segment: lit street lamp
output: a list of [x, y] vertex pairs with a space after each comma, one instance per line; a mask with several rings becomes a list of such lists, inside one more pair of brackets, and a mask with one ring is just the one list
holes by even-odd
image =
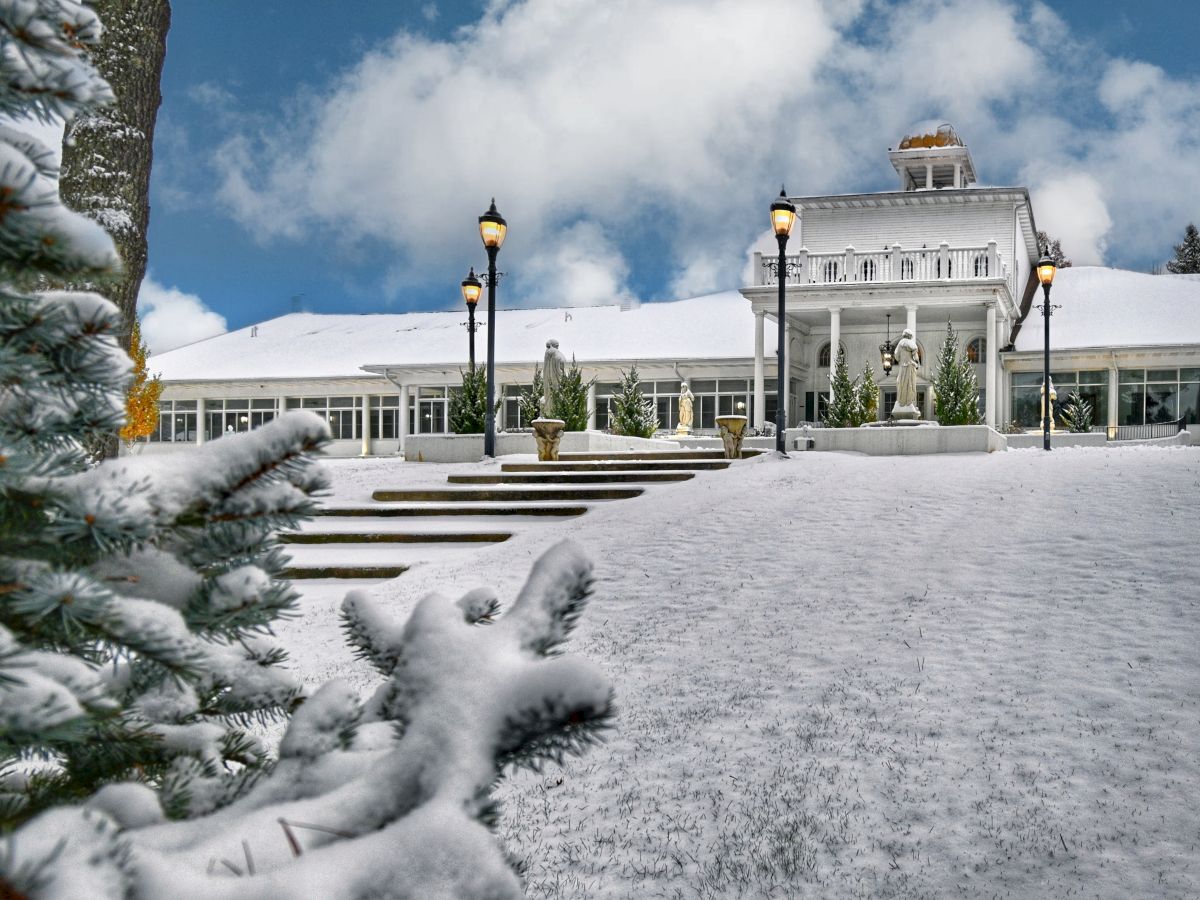
[[475, 341], [474, 336], [478, 326], [475, 321], [475, 310], [481, 291], [482, 284], [471, 267], [469, 274], [461, 283], [462, 296], [469, 310], [469, 320], [467, 324], [469, 335], [469, 366], [472, 371], [475, 367]]
[[1053, 309], [1061, 307], [1050, 305], [1050, 292], [1052, 283], [1056, 273], [1056, 263], [1048, 255], [1044, 255], [1036, 264], [1037, 274], [1044, 291], [1044, 300], [1040, 307], [1044, 320], [1043, 422], [1043, 449], [1047, 451], [1051, 450], [1051, 418], [1053, 414], [1050, 387], [1050, 319]]
[[776, 449], [780, 454], [786, 454], [785, 432], [787, 419], [785, 406], [787, 367], [785, 335], [785, 284], [787, 275], [799, 267], [795, 264], [789, 265], [786, 260], [786, 245], [796, 218], [796, 207], [788, 200], [785, 189], [781, 187], [780, 197], [770, 206], [772, 226], [778, 243], [779, 253], [776, 274], [778, 286], [778, 337], [777, 350]]
[[495, 297], [496, 285], [501, 273], [496, 272], [496, 257], [506, 236], [507, 224], [504, 218], [500, 216], [493, 198], [489, 209], [478, 218], [480, 235], [488, 255], [488, 272], [486, 278], [488, 289], [486, 400], [484, 444], [484, 455], [491, 458], [495, 458], [495, 374], [494, 370], [495, 320]]

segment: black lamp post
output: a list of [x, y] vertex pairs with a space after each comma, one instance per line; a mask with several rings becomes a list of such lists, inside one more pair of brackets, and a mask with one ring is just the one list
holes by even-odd
[[1048, 255], [1044, 255], [1036, 264], [1037, 273], [1044, 292], [1044, 301], [1039, 307], [1044, 318], [1044, 360], [1043, 383], [1043, 449], [1047, 451], [1051, 450], [1051, 428], [1052, 406], [1050, 384], [1050, 319], [1053, 309], [1059, 307], [1050, 305], [1050, 290], [1056, 271], [1056, 263]]
[[894, 365], [894, 352], [895, 348], [893, 344], [890, 340], [890, 318], [891, 314], [886, 314], [887, 322], [887, 329], [885, 341], [880, 345], [881, 363], [885, 377], [890, 374]]
[[493, 198], [489, 209], [479, 217], [479, 231], [488, 256], [489, 263], [486, 281], [488, 288], [487, 353], [485, 431], [484, 436], [484, 454], [488, 457], [495, 458], [495, 399], [494, 352], [495, 292], [497, 282], [501, 274], [496, 271], [496, 257], [505, 238], [507, 229], [506, 221], [500, 216]]
[[469, 320], [467, 324], [469, 335], [469, 367], [473, 371], [475, 367], [475, 341], [474, 336], [478, 326], [475, 321], [475, 310], [481, 291], [482, 284], [471, 267], [469, 274], [461, 283], [462, 294], [469, 311]]
[[776, 451], [786, 455], [785, 435], [787, 418], [785, 403], [785, 380], [787, 376], [787, 350], [785, 340], [785, 284], [787, 275], [798, 268], [797, 264], [789, 265], [786, 260], [786, 245], [796, 218], [796, 208], [788, 199], [785, 190], [782, 186], [780, 196], [770, 207], [772, 225], [779, 248], [778, 262], [775, 267], [778, 286], [777, 392], [776, 433]]

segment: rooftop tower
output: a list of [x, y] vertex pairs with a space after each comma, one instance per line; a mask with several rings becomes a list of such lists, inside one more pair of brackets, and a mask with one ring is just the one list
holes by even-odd
[[899, 175], [901, 192], [969, 187], [977, 180], [969, 151], [950, 124], [943, 124], [933, 133], [915, 134], [904, 137], [897, 150], [889, 150], [889, 159]]

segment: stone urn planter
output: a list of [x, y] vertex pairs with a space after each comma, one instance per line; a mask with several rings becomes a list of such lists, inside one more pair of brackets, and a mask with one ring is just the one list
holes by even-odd
[[536, 441], [539, 461], [558, 461], [559, 446], [562, 434], [565, 428], [565, 421], [560, 419], [549, 419], [539, 418], [533, 420], [532, 424]]
[[740, 459], [745, 430], [749, 417], [742, 415], [726, 415], [715, 418], [724, 447], [725, 459]]

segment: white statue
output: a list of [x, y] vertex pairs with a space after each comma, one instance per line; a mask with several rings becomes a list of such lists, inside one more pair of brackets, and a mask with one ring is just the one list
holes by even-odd
[[690, 432], [694, 419], [694, 395], [690, 390], [686, 382], [682, 382], [679, 398], [679, 411], [678, 432]]
[[895, 348], [895, 357], [900, 370], [897, 379], [896, 409], [907, 408], [916, 409], [917, 399], [917, 371], [921, 363], [919, 346], [915, 340], [912, 329], [905, 329]]
[[[1038, 430], [1044, 429], [1046, 411], [1045, 398], [1045, 382], [1039, 387], [1039, 407]], [[1055, 404], [1057, 401], [1057, 392], [1051, 377], [1049, 382], [1050, 390], [1051, 409], [1050, 420], [1050, 432], [1057, 432], [1055, 417]]]
[[565, 369], [565, 357], [559, 349], [559, 342], [555, 339], [549, 339], [546, 343], [546, 350], [543, 363], [543, 374], [544, 394], [542, 408], [542, 417], [547, 419], [554, 418], [554, 399], [558, 392]]

